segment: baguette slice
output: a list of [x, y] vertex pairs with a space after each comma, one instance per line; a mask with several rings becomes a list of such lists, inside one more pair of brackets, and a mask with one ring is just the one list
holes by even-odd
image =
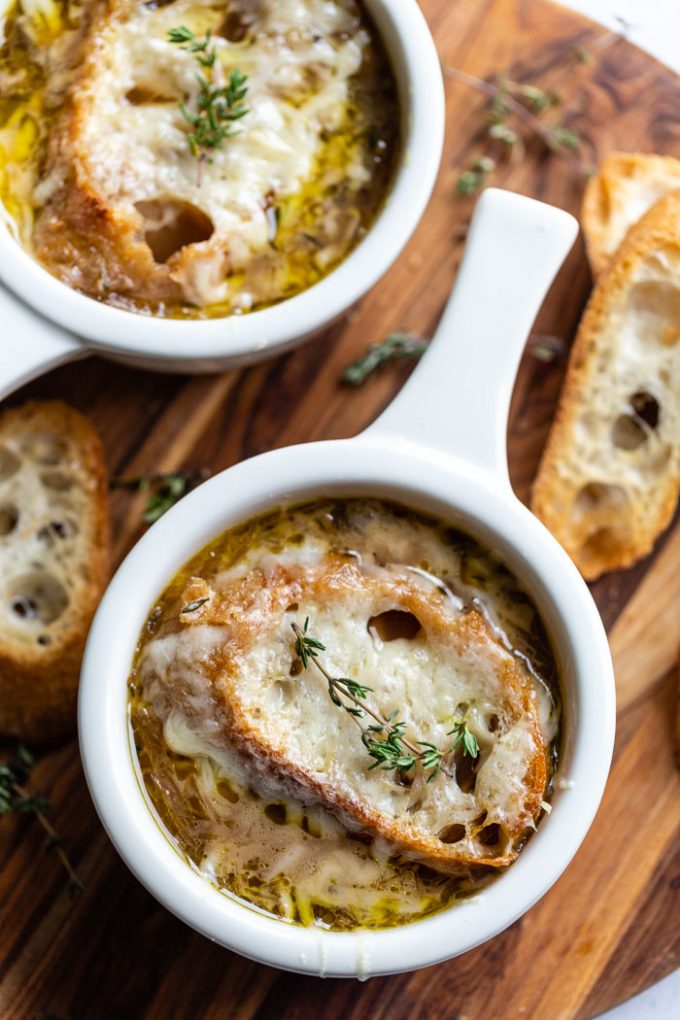
[[52, 742], [74, 731], [79, 668], [88, 627], [108, 577], [110, 539], [106, 474], [101, 443], [90, 423], [78, 412], [61, 402], [33, 402], [2, 412], [0, 422], [0, 732], [34, 743]]
[[[173, 729], [196, 731], [201, 747], [222, 739], [237, 750], [251, 771], [304, 801], [323, 804], [337, 814], [349, 828], [385, 838], [407, 854], [453, 872], [476, 865], [502, 868], [515, 858], [528, 831], [534, 828], [546, 792], [548, 743], [539, 716], [541, 693], [527, 669], [503, 647], [479, 611], [464, 612], [448, 593], [398, 567], [362, 566], [347, 557], [332, 555], [311, 566], [261, 566], [213, 590], [197, 578], [183, 592], [181, 605], [203, 604], [180, 617], [179, 628], [148, 643], [138, 670], [145, 694], [163, 710], [172, 687], [173, 718], [165, 720], [166, 740]], [[411, 741], [422, 740], [444, 751], [452, 746], [452, 723], [464, 713], [481, 749], [477, 760], [458, 749], [447, 761], [446, 769], [433, 778], [418, 765], [399, 783], [393, 771], [374, 769], [356, 719], [330, 701], [327, 682], [311, 662], [305, 670], [297, 656], [291, 624], [309, 618], [309, 633], [325, 644], [320, 660], [335, 677], [347, 676], [374, 689], [367, 695], [370, 706], [385, 716], [397, 711]], [[420, 629], [414, 634], [378, 641], [370, 632], [370, 621], [394, 611], [415, 618]], [[374, 721], [367, 714], [361, 717], [361, 729]]]
[[672, 519], [680, 484], [680, 192], [660, 200], [630, 232], [591, 297], [577, 334], [559, 407], [533, 490], [532, 509], [558, 539], [587, 579], [593, 579], [606, 571], [628, 566], [649, 553], [657, 537]]
[[585, 189], [581, 219], [593, 276], [598, 277], [604, 271], [629, 230], [659, 199], [680, 188], [680, 161], [670, 156], [612, 152], [604, 159], [598, 171], [589, 181]]

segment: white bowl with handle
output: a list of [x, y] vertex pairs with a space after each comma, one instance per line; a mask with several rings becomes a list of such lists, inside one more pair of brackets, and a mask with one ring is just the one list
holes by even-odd
[[[116, 848], [140, 881], [176, 915], [213, 940], [248, 957], [289, 970], [321, 975], [367, 977], [426, 966], [467, 951], [504, 929], [532, 906], [550, 887], [575, 854], [597, 810], [610, 765], [615, 725], [615, 698], [612, 666], [605, 631], [586, 585], [561, 547], [511, 491], [504, 442], [510, 396], [523, 344], [545, 292], [576, 236], [576, 223], [566, 212], [506, 192], [487, 190], [479, 201], [455, 289], [429, 350], [398, 397], [369, 429], [354, 439], [315, 443], [269, 452], [242, 463], [213, 478], [182, 500], [148, 531], [119, 568], [97, 612], [86, 649], [80, 689], [79, 726], [83, 763], [95, 805]], [[538, 606], [553, 643], [561, 672], [564, 739], [551, 814], [544, 819], [515, 862], [474, 898], [453, 905], [424, 920], [383, 931], [333, 932], [291, 924], [263, 915], [217, 889], [186, 864], [156, 824], [134, 768], [127, 717], [127, 682], [135, 647], [150, 607], [181, 566], [208, 542], [233, 525], [278, 506], [316, 497], [364, 495], [393, 499], [446, 520], [485, 542], [517, 575]]]
[[[0, 224], [0, 398], [48, 369], [94, 352], [142, 367], [177, 372], [208, 372], [251, 363], [296, 346], [338, 318], [360, 299], [392, 265], [416, 227], [427, 205], [439, 166], [443, 142], [445, 113], [442, 75], [434, 43], [416, 0], [363, 0], [386, 47], [397, 82], [401, 117], [401, 149], [395, 175], [382, 207], [364, 239], [335, 270], [312, 287], [273, 306], [247, 314], [207, 320], [173, 320], [138, 314], [102, 303], [72, 289], [51, 275]], [[5, 10], [12, 0], [0, 1]]]

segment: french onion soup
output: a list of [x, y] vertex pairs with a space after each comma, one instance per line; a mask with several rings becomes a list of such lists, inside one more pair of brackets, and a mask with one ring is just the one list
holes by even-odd
[[319, 500], [271, 512], [229, 530], [196, 555], [171, 582], [151, 610], [140, 637], [129, 682], [130, 724], [140, 783], [167, 838], [192, 867], [219, 890], [279, 919], [337, 930], [389, 927], [423, 918], [472, 893], [514, 861], [549, 805], [559, 755], [561, 707], [557, 665], [538, 610], [515, 576], [478, 541], [442, 522], [385, 500], [352, 498]]
[[379, 36], [356, 0], [19, 0], [6, 15], [0, 58], [0, 194], [6, 225], [29, 252], [62, 282], [96, 299], [131, 310], [164, 316], [211, 317], [256, 310], [294, 295], [320, 280], [355, 247], [372, 223], [388, 190], [399, 147], [399, 110], [395, 80]]

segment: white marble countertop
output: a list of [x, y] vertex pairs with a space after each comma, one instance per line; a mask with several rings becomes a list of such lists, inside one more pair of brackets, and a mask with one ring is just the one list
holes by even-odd
[[[630, 27], [627, 33], [629, 39], [680, 73], [680, 0], [562, 0], [563, 4], [579, 11], [611, 27], [620, 28], [620, 18], [624, 19]], [[603, 1015], [601, 1020], [680, 1020], [680, 969], [645, 992]]]

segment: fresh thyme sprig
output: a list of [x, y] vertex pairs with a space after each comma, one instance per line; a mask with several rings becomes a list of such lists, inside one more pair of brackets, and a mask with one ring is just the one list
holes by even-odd
[[[458, 721], [448, 735], [456, 733], [456, 739], [451, 747], [443, 751], [430, 742], [422, 741], [412, 742], [405, 734], [406, 722], [399, 719], [398, 708], [385, 717], [367, 703], [367, 697], [374, 689], [345, 677], [333, 677], [319, 660], [319, 652], [327, 650], [325, 645], [308, 633], [309, 617], [301, 629], [297, 623], [290, 624], [296, 637], [295, 650], [305, 669], [312, 663], [327, 682], [329, 696], [334, 705], [344, 710], [356, 720], [361, 732], [361, 739], [373, 762], [369, 770], [380, 768], [386, 771], [396, 771], [402, 776], [420, 764], [424, 771], [429, 771], [428, 783], [442, 771], [451, 779], [453, 774], [444, 765], [446, 757], [462, 743], [463, 753], [475, 758], [479, 755], [479, 745], [464, 721]], [[375, 721], [364, 727], [358, 720], [367, 716]]]
[[344, 370], [341, 378], [343, 382], [356, 387], [360, 386], [375, 372], [382, 366], [392, 360], [408, 358], [419, 358], [427, 349], [428, 341], [407, 332], [391, 332], [383, 341], [371, 344], [368, 348], [366, 353], [349, 364]]
[[[472, 87], [489, 98], [487, 134], [490, 143], [509, 149], [522, 144], [520, 132], [509, 122], [513, 117], [516, 125], [522, 125], [542, 141], [549, 150], [568, 159], [580, 174], [588, 175], [591, 171], [589, 167], [585, 166], [576, 154], [580, 148], [581, 142], [578, 132], [565, 126], [559, 121], [548, 123], [540, 119], [540, 115], [562, 103], [560, 94], [552, 89], [545, 90], [533, 85], [514, 82], [505, 75], [499, 75], [495, 81], [485, 81], [457, 68], [448, 66], [444, 69], [447, 77]], [[476, 158], [471, 168], [462, 172], [457, 180], [457, 191], [464, 196], [472, 195], [484, 185], [498, 162], [486, 153]]]
[[68, 876], [68, 891], [72, 896], [85, 889], [84, 885], [76, 873], [63, 847], [64, 840], [59, 835], [47, 817], [51, 807], [42, 794], [30, 794], [25, 787], [35, 762], [34, 756], [21, 744], [15, 754], [10, 760], [0, 764], [0, 816], [12, 813], [32, 814], [47, 834], [46, 849], [55, 851]]
[[109, 484], [110, 489], [124, 489], [149, 493], [143, 517], [144, 522], [150, 524], [155, 522], [195, 485], [207, 477], [208, 472], [204, 470], [199, 472], [176, 472], [125, 477], [117, 476], [110, 477]]
[[238, 68], [232, 70], [226, 85], [215, 85], [215, 68], [217, 60], [217, 52], [210, 29], [202, 39], [198, 37], [184, 25], [168, 30], [167, 40], [194, 55], [202, 71], [196, 75], [199, 88], [195, 101], [195, 110], [190, 110], [184, 102], [179, 104], [180, 112], [190, 128], [187, 138], [190, 151], [199, 162], [199, 184], [201, 169], [205, 161], [210, 159], [210, 152], [220, 148], [225, 139], [237, 133], [233, 127], [234, 123], [244, 117], [249, 111], [244, 102], [248, 91], [247, 78]]

